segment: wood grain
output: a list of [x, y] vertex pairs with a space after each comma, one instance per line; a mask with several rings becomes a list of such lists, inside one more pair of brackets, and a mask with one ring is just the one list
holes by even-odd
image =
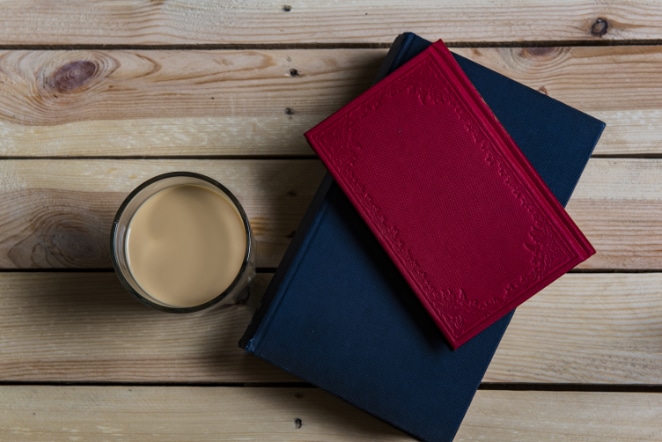
[[[0, 404], [0, 439], [18, 441], [135, 440], [137, 436], [143, 441], [196, 441], [209, 440], [240, 441], [251, 440], [408, 441], [412, 439], [383, 422], [320, 390], [309, 388], [152, 387], [2, 386], [0, 392], [4, 400]], [[659, 440], [660, 424], [662, 417], [662, 395], [585, 392], [534, 392], [478, 391], [455, 440], [526, 441], [602, 441], [606, 439], [624, 441]]]
[[109, 237], [113, 219], [120, 204], [132, 189], [151, 177], [166, 172], [185, 170], [205, 174], [225, 184], [241, 200], [257, 239], [257, 266], [262, 267], [276, 267], [323, 175], [323, 168], [317, 160], [33, 160], [7, 160], [0, 162], [0, 235], [0, 268], [110, 268]]
[[[174, 170], [188, 170], [209, 175], [226, 184], [234, 192], [245, 207], [258, 241], [258, 267], [276, 267], [292, 237], [324, 173], [322, 165], [316, 160], [196, 160], [180, 159], [158, 160], [106, 160], [5, 160], [0, 163], [0, 239], [0, 268], [110, 268], [108, 238], [114, 215], [121, 202], [132, 189], [150, 177]], [[662, 160], [612, 159], [596, 158], [591, 160], [568, 207], [568, 211], [596, 248], [597, 254], [579, 267], [586, 269], [662, 269], [662, 185]]]
[[[225, 51], [157, 50], [0, 51], [0, 156], [131, 156], [312, 155], [302, 134], [368, 87], [386, 53], [385, 49], [226, 50]], [[658, 123], [662, 114], [662, 87], [657, 80], [662, 72], [662, 46], [623, 46], [614, 47], [466, 48], [457, 52], [544, 93], [604, 120], [607, 128], [596, 150], [597, 154], [659, 154], [662, 150]]]
[[325, 392], [310, 388], [164, 387], [100, 387], [0, 386], [0, 439], [10, 441], [81, 441], [94, 440], [133, 441], [226, 441], [267, 440], [274, 441], [291, 440], [296, 441], [327, 440], [332, 441], [365, 440], [407, 441], [412, 440], [388, 425], [360, 411]]
[[303, 132], [367, 87], [386, 51], [360, 50], [330, 53], [298, 51], [181, 51], [7, 51], [0, 53], [0, 133], [6, 141], [0, 149], [1, 155], [40, 156], [67, 155], [199, 155], [312, 154], [303, 138]]
[[659, 441], [662, 433], [662, 394], [656, 393], [553, 392], [528, 391], [479, 391], [476, 396], [456, 437], [456, 441], [482, 440], [515, 442], [520, 441], [565, 441], [598, 442], [606, 440], [633, 441]]
[[0, 45], [102, 44], [140, 45], [149, 44], [250, 44], [313, 43], [388, 43], [401, 31], [414, 31], [431, 38], [443, 37], [450, 42], [490, 42], [563, 40], [578, 41], [660, 39], [662, 18], [656, 4], [640, 0], [626, 2], [575, 0], [553, 3], [540, 0], [529, 0], [516, 2], [479, 0], [464, 2], [425, 0], [410, 2], [390, 0], [357, 0], [350, 2], [306, 2], [302, 0], [276, 1], [240, 0], [228, 2], [198, 1], [193, 5], [185, 1], [150, 1], [128, 0], [89, 3], [81, 0], [56, 1], [46, 8], [38, 1], [4, 0], [3, 5], [4, 24], [0, 32]]
[[567, 207], [568, 212], [594, 245], [597, 254], [579, 267], [586, 269], [662, 269], [662, 218], [660, 214], [662, 210], [662, 187], [657, 181], [661, 177], [662, 161], [650, 159], [594, 159], [590, 160], [580, 181]]
[[[228, 382], [296, 382], [300, 380], [238, 349], [237, 343], [252, 316], [249, 306], [238, 306], [192, 315], [171, 315], [151, 310], [139, 304], [123, 291], [113, 273], [10, 273], [0, 274], [0, 381], [185, 383]], [[571, 274], [565, 276], [519, 308], [487, 373], [484, 381], [506, 383], [621, 384], [660, 385], [662, 368], [662, 327], [659, 320], [662, 309], [662, 273], [644, 274]], [[262, 273], [251, 287], [252, 304], [260, 298], [271, 276]]]
[[[290, 381], [297, 380], [262, 362], [247, 355], [236, 346], [252, 315], [246, 307], [232, 307], [185, 315], [167, 314], [142, 306], [123, 290], [113, 272], [98, 273], [0, 273], [0, 362], [0, 381], [118, 381], [159, 383], [168, 382], [192, 383], [203, 382], [246, 382], [259, 380]], [[250, 287], [253, 293], [262, 294], [268, 279], [261, 277]]]
[[662, 275], [658, 273], [646, 274], [567, 274], [519, 307], [484, 378], [484, 382], [520, 382], [638, 384], [662, 384], [662, 324], [659, 319], [662, 312]]

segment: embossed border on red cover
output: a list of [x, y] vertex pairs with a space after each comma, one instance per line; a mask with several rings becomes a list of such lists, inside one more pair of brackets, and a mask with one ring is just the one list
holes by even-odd
[[[390, 76], [305, 134], [310, 143], [376, 236], [446, 337], [452, 347], [456, 348], [592, 254], [594, 250], [491, 112], [443, 43], [438, 41]], [[470, 299], [461, 287], [436, 287], [427, 271], [420, 266], [414, 251], [400, 239], [398, 226], [391, 221], [354, 172], [354, 162], [363, 149], [352, 138], [351, 134], [360, 129], [361, 120], [368, 116], [389, 98], [404, 93], [411, 94], [423, 105], [451, 106], [473, 141], [483, 152], [485, 162], [495, 168], [518, 202], [531, 218], [530, 243], [525, 245], [531, 255], [531, 265], [527, 272], [508, 284], [504, 292], [480, 301]], [[418, 69], [428, 69], [438, 82], [431, 88], [428, 75], [416, 76]], [[419, 78], [427, 79], [420, 83]]]

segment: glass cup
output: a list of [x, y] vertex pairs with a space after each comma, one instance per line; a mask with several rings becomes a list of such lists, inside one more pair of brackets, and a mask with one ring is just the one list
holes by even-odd
[[114, 220], [111, 233], [111, 250], [113, 266], [124, 288], [141, 302], [158, 310], [175, 313], [195, 312], [214, 306], [233, 303], [255, 276], [255, 243], [246, 214], [237, 199], [225, 186], [206, 176], [189, 172], [174, 172], [157, 176], [143, 183], [128, 195], [119, 208]]

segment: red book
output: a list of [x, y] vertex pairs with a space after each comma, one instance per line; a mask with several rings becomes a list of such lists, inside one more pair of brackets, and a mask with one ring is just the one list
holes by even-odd
[[596, 252], [576, 226], [487, 106], [443, 43], [439, 41], [307, 133], [307, 139], [420, 299], [453, 348], [457, 348], [569, 270]]

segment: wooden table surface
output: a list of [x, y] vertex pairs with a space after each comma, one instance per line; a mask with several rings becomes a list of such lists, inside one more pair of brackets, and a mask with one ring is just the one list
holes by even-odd
[[455, 51], [605, 121], [608, 125], [567, 209], [597, 249], [597, 255], [522, 306], [515, 315], [457, 436], [457, 440], [574, 440], [579, 441], [662, 440], [662, 3], [647, 1], [442, 0], [266, 1], [169, 0], [73, 1], [2, 0], [0, 10], [0, 441], [170, 440], [409, 440], [408, 436], [236, 348], [251, 313], [245, 305], [189, 316], [172, 316], [142, 307], [123, 291], [110, 267], [108, 240], [112, 217], [127, 192], [148, 178], [167, 171], [186, 170], [204, 173], [226, 184], [242, 201], [257, 235], [259, 274], [250, 291], [256, 297], [264, 290], [325, 171], [301, 134], [368, 87], [393, 38], [402, 31], [414, 31], [429, 39], [443, 38]]

